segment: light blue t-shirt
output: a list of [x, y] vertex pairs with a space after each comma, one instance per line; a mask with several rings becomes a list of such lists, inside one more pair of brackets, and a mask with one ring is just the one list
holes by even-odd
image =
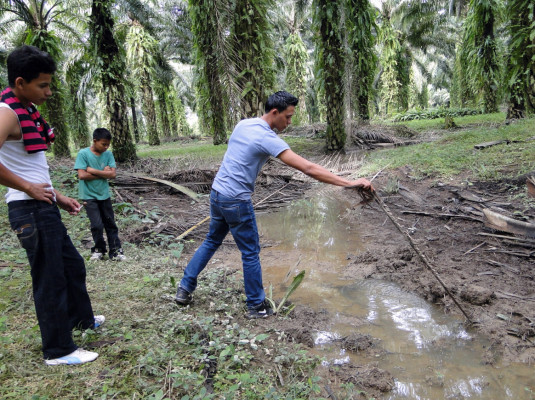
[[266, 163], [270, 156], [276, 157], [284, 151], [290, 148], [287, 143], [278, 136], [262, 118], [252, 118], [240, 121], [236, 126], [229, 140], [228, 147], [221, 166], [214, 180], [212, 188], [225, 196], [243, 200], [249, 200], [253, 192], [256, 179], [262, 167]]
[[[107, 165], [112, 168], [116, 168], [116, 165], [114, 157], [111, 151], [106, 151], [98, 156], [93, 153], [89, 146], [79, 151], [73, 168], [76, 170], [81, 169], [85, 170], [90, 167], [100, 170], [104, 170]], [[110, 193], [108, 179], [102, 178], [91, 180], [79, 180], [79, 198], [83, 200], [95, 199], [98, 200], [105, 200], [110, 198]]]

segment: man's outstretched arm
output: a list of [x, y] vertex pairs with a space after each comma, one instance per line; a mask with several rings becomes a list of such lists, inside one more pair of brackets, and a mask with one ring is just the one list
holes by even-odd
[[364, 178], [360, 178], [354, 181], [350, 181], [342, 177], [335, 175], [323, 167], [308, 160], [298, 155], [290, 149], [288, 149], [279, 154], [278, 158], [286, 164], [321, 182], [341, 186], [352, 186], [361, 187], [367, 190], [374, 190], [370, 182]]

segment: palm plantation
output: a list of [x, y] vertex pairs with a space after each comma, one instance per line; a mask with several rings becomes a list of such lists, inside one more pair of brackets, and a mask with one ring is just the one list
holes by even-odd
[[[0, 83], [7, 85], [5, 60], [10, 51], [23, 44], [31, 44], [53, 55], [59, 66], [53, 82], [54, 97], [39, 109], [57, 133], [53, 156], [59, 183], [74, 192], [72, 162], [77, 150], [89, 146], [93, 129], [104, 126], [114, 134], [111, 149], [119, 166], [115, 190], [122, 185], [132, 189], [126, 197], [117, 189], [114, 206], [125, 228], [136, 227], [131, 243], [132, 265], [86, 265], [91, 290], [104, 288], [101, 302], [109, 302], [135, 316], [125, 325], [120, 317], [111, 317], [105, 342], [94, 331], [76, 333], [84, 345], [101, 346], [106, 363], [87, 370], [46, 371], [24, 362], [21, 368], [6, 363], [14, 347], [25, 357], [35, 346], [37, 334], [25, 314], [9, 315], [23, 309], [32, 292], [9, 273], [21, 264], [0, 256], [0, 283], [11, 289], [0, 293], [0, 341], [10, 349], [0, 355], [0, 384], [1, 398], [90, 398], [209, 399], [380, 398], [359, 390], [366, 378], [352, 370], [350, 380], [338, 381], [337, 373], [348, 372], [344, 365], [331, 365], [332, 382], [310, 374], [322, 361], [303, 351], [281, 345], [307, 332], [286, 330], [286, 316], [266, 328], [236, 319], [243, 295], [232, 279], [238, 275], [218, 267], [235, 261], [220, 257], [203, 277], [204, 308], [177, 309], [167, 295], [177, 286], [176, 277], [200, 240], [209, 212], [205, 196], [225, 151], [232, 129], [241, 119], [262, 116], [267, 95], [283, 89], [300, 99], [290, 127], [281, 135], [298, 154], [302, 148], [335, 171], [341, 161], [361, 154], [358, 130], [382, 135], [384, 130], [410, 127], [409, 137], [396, 137], [379, 152], [367, 146], [359, 176], [377, 176], [380, 197], [420, 204], [417, 196], [409, 197], [401, 179], [409, 177], [415, 191], [423, 181], [448, 201], [441, 209], [414, 212], [417, 218], [406, 234], [417, 239], [429, 217], [438, 233], [425, 235], [425, 250], [438, 243], [456, 248], [453, 212], [463, 212], [461, 220], [481, 221], [483, 196], [461, 197], [468, 191], [485, 190], [472, 178], [476, 176], [490, 186], [510, 168], [520, 173], [506, 183], [505, 194], [524, 184], [533, 169], [531, 128], [535, 111], [535, 6], [533, 0], [241, 0], [0, 0]], [[316, 188], [306, 178], [285, 173], [270, 174], [282, 164], [272, 159], [261, 181], [282, 183], [266, 189], [265, 198], [292, 190], [299, 194], [295, 201], [303, 209], [277, 226], [281, 232], [302, 216], [319, 237], [325, 210], [311, 212], [314, 201], [303, 196]], [[499, 238], [474, 234], [480, 240], [460, 257], [445, 260], [455, 266], [481, 256], [492, 262], [472, 276], [459, 267], [449, 282], [473, 284], [486, 277], [521, 277], [518, 265], [504, 261], [505, 253], [482, 250]], [[533, 340], [533, 317], [513, 311], [495, 315], [498, 322], [512, 324], [504, 336]], [[513, 200], [528, 206], [516, 212], [523, 225], [533, 223], [532, 201], [523, 186], [507, 200], [493, 203], [506, 209]], [[485, 297], [489, 304], [508, 298], [532, 304], [532, 293], [494, 292]], [[89, 230], [81, 217], [68, 216], [74, 239], [82, 245]], [[397, 262], [376, 263], [394, 274], [411, 263], [408, 246]], [[424, 379], [434, 390], [444, 384], [440, 368], [434, 365]], [[517, 241], [526, 246], [514, 254], [533, 261], [533, 242], [525, 238]], [[444, 293], [429, 283], [427, 297], [435, 302], [444, 301]], [[346, 225], [346, 219], [365, 217], [349, 208], [336, 216]], [[380, 214], [379, 232], [389, 223], [375, 203], [365, 211]], [[365, 264], [384, 255], [356, 254], [349, 257]], [[24, 327], [20, 342], [8, 335], [18, 323]], [[198, 230], [185, 240], [172, 229], [184, 231], [194, 225]], [[525, 385], [527, 398], [535, 398], [532, 378]], [[106, 290], [125, 281], [124, 292]], [[277, 360], [264, 366], [256, 357], [260, 356]], [[486, 293], [474, 284], [476, 301]], [[399, 219], [406, 227], [410, 209]], [[197, 154], [210, 154], [197, 165]], [[531, 326], [523, 332], [516, 327], [522, 323]], [[340, 276], [351, 280], [349, 271], [341, 271]], [[41, 385], [43, 393], [26, 389]], [[476, 144], [501, 143], [476, 149]], [[233, 247], [228, 235], [223, 247]], [[459, 289], [453, 296], [470, 296]], [[315, 248], [315, 261], [324, 256]], [[304, 229], [303, 241], [313, 235]], [[20, 289], [20, 299], [9, 294]], [[339, 175], [353, 173], [339, 168]], [[388, 356], [377, 353], [378, 362]], [[329, 386], [336, 380], [338, 392]], [[274, 196], [266, 204], [279, 202]], [[0, 254], [8, 253], [0, 243]], [[347, 337], [331, 340], [338, 344]], [[527, 340], [521, 345], [532, 350]], [[514, 147], [515, 158], [507, 152]], [[199, 197], [190, 188], [203, 192]], [[294, 270], [302, 256], [297, 255]]]
[[[178, 131], [185, 135], [191, 129], [185, 119], [183, 104], [200, 118], [195, 133], [213, 137], [214, 144], [223, 144], [234, 123], [242, 118], [261, 114], [265, 97], [271, 92], [284, 88], [296, 94], [300, 100], [295, 119], [296, 124], [320, 121], [327, 122], [326, 151], [342, 150], [346, 142], [345, 121], [391, 116], [415, 107], [426, 108], [430, 103], [474, 108], [489, 113], [508, 100], [511, 118], [529, 116], [533, 110], [533, 24], [528, 23], [534, 11], [531, 2], [523, 0], [417, 2], [384, 1], [379, 9], [364, 1], [348, 0], [337, 2], [286, 1], [276, 2], [265, 1], [193, 0], [189, 2], [170, 0], [158, 4], [148, 1], [131, 2], [93, 1], [91, 6], [73, 0], [60, 4], [42, 0], [12, 0], [4, 2], [0, 10], [5, 50], [21, 43], [33, 44], [53, 54], [60, 62], [60, 70], [53, 84], [56, 94], [44, 112], [59, 135], [53, 152], [58, 156], [69, 156], [72, 144], [86, 143], [90, 128], [86, 103], [89, 95], [104, 107], [96, 117], [115, 131], [114, 146], [119, 160], [135, 160], [134, 136], [155, 146], [162, 137], [172, 138]], [[507, 29], [511, 39], [500, 40], [496, 31]], [[190, 64], [192, 73], [185, 77], [178, 66]]]

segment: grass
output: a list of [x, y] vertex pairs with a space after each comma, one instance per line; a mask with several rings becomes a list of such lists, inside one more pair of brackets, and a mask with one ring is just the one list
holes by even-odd
[[138, 157], [143, 158], [153, 157], [154, 158], [161, 158], [190, 156], [200, 156], [203, 158], [217, 158], [222, 159], [227, 147], [227, 145], [212, 146], [212, 140], [201, 139], [193, 141], [184, 141], [170, 142], [157, 146], [150, 146], [146, 144], [137, 145], [137, 153]]
[[[528, 119], [507, 125], [493, 125], [496, 114], [492, 114], [487, 121], [490, 125], [484, 123], [483, 116], [470, 116], [459, 118], [459, 122], [465, 119], [469, 121], [476, 118], [479, 125], [470, 129], [463, 129], [445, 132], [437, 141], [369, 153], [366, 164], [361, 171], [362, 176], [371, 176], [377, 171], [387, 166], [391, 169], [410, 165], [416, 177], [433, 177], [439, 179], [448, 179], [465, 172], [470, 172], [476, 180], [491, 180], [514, 177], [535, 170], [535, 141], [530, 141], [535, 131], [535, 119]], [[474, 145], [497, 140], [508, 140], [512, 143], [499, 145], [480, 150], [475, 150]]]

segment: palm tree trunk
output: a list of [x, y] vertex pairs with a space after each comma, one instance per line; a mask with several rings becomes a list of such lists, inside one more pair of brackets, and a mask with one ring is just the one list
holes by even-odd
[[55, 157], [70, 157], [69, 142], [69, 131], [65, 115], [65, 103], [63, 97], [63, 93], [59, 86], [60, 85], [58, 77], [54, 75], [52, 82], [52, 88], [53, 96], [47, 100], [46, 105], [48, 119], [48, 123], [54, 128], [54, 132], [56, 136], [53, 147], [52, 146]]
[[136, 108], [135, 100], [134, 96], [130, 96], [130, 105], [132, 116], [133, 129], [135, 142], [139, 144], [140, 138], [139, 128], [138, 124]]
[[173, 135], [170, 126], [170, 122], [168, 113], [167, 100], [166, 102], [167, 97], [165, 91], [157, 88], [158, 106], [158, 113], [160, 117], [159, 119], [161, 123], [161, 131], [163, 134], [164, 138], [169, 138]]
[[225, 126], [224, 110], [222, 101], [223, 97], [223, 93], [217, 72], [216, 61], [212, 56], [207, 56], [204, 67], [205, 73], [208, 78], [208, 85], [210, 94], [209, 96], [212, 114], [210, 118], [210, 125], [213, 130], [213, 141], [214, 145], [224, 144], [227, 138]]
[[121, 54], [113, 33], [114, 22], [111, 13], [112, 0], [93, 0], [90, 24], [90, 35], [93, 48], [96, 52], [94, 59], [99, 60], [100, 70], [99, 76], [106, 100], [106, 108], [109, 120], [109, 127], [113, 137], [113, 151], [115, 159], [121, 163], [136, 160], [136, 150], [131, 138], [128, 121], [125, 87], [123, 80], [126, 75], [125, 62]]
[[340, 25], [340, 9], [341, 5], [340, 0], [333, 1], [329, 0], [317, 0], [315, 10], [320, 32], [319, 43], [318, 43], [322, 60], [318, 61], [323, 65], [323, 79], [325, 91], [325, 98], [327, 110], [327, 122], [326, 143], [327, 151], [335, 151], [344, 149], [346, 138], [343, 107], [344, 101], [343, 80], [344, 64], [344, 58]]
[[349, 18], [346, 18], [346, 31], [348, 44], [350, 51], [350, 60], [352, 77], [351, 88], [351, 97], [356, 107], [351, 107], [356, 110], [359, 120], [366, 121], [370, 120], [369, 103], [369, 94], [372, 89], [373, 76], [376, 66], [377, 59], [374, 51], [375, 41], [375, 37], [372, 29], [376, 29], [374, 12], [368, 0], [346, 0], [346, 12]]
[[157, 126], [155, 106], [154, 101], [154, 97], [150, 77], [146, 71], [141, 76], [142, 101], [143, 107], [143, 112], [145, 117], [148, 136], [149, 141], [149, 145], [159, 145], [160, 141]]
[[241, 103], [246, 117], [260, 117], [264, 111], [264, 102], [271, 91], [274, 83], [273, 56], [273, 46], [270, 36], [271, 26], [268, 21], [268, 10], [273, 7], [273, 0], [236, 0], [234, 23], [234, 34], [236, 38], [237, 67], [238, 73], [237, 81], [242, 93]]

